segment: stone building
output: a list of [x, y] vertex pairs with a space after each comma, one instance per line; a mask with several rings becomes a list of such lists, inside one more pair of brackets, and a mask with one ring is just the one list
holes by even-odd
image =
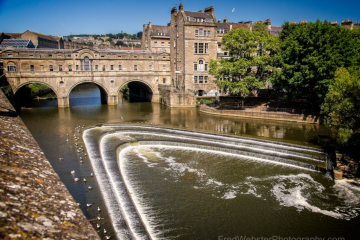
[[150, 21], [148, 25], [144, 24], [143, 27], [143, 33], [141, 43], [141, 48], [145, 50], [149, 50], [153, 52], [165, 51], [166, 52], [170, 53], [170, 35], [169, 26], [152, 25], [152, 24]]
[[30, 39], [32, 42], [36, 47], [37, 48], [46, 48], [63, 49], [64, 47], [64, 42], [62, 38], [63, 37], [58, 37], [46, 35], [34, 32], [28, 30], [21, 35], [21, 39]]
[[216, 88], [213, 76], [209, 74], [209, 65], [210, 59], [217, 59], [217, 54], [218, 42], [216, 37], [217, 31], [217, 25], [214, 13], [214, 9], [212, 6], [205, 9], [205, 11], [194, 12], [190, 11], [184, 11], [182, 3], [180, 4], [178, 13], [175, 6], [171, 11], [170, 34], [171, 49], [170, 53], [171, 77], [172, 83], [170, 83], [184, 93], [191, 94], [198, 96], [206, 95], [206, 93]]
[[154, 102], [159, 102], [159, 84], [165, 86], [170, 84], [170, 57], [168, 53], [155, 53], [145, 50], [131, 51], [102, 49], [96, 50], [87, 48], [77, 49], [24, 49], [6, 48], [1, 51], [0, 63], [4, 65], [6, 77], [15, 94], [22, 86], [32, 83], [40, 83], [49, 86], [55, 93], [57, 97], [59, 107], [65, 107], [69, 106], [69, 94], [74, 87], [82, 83], [94, 83], [99, 87], [101, 94], [102, 102], [114, 105], [118, 103], [118, 93], [125, 84], [135, 84], [134, 90], [144, 99]]

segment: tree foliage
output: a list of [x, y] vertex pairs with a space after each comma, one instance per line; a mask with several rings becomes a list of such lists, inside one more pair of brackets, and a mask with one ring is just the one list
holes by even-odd
[[239, 28], [235, 30], [231, 30], [227, 35], [223, 36], [222, 43], [223, 50], [228, 51], [230, 58], [220, 58], [210, 61], [210, 74], [214, 75], [217, 79], [216, 82], [217, 86], [232, 95], [239, 95], [243, 97], [249, 96], [253, 90], [256, 90], [264, 87], [267, 80], [271, 74], [274, 66], [276, 66], [277, 59], [276, 55], [278, 48], [278, 39], [267, 31], [265, 25], [261, 23], [255, 23], [253, 32], [252, 30]]
[[360, 68], [356, 67], [350, 68], [349, 71], [345, 68], [342, 67], [337, 70], [335, 74], [335, 82], [330, 88], [328, 93], [325, 98], [322, 108], [323, 113], [326, 114], [325, 121], [326, 125], [337, 130], [337, 139], [338, 143], [345, 145], [356, 131], [360, 129]]
[[281, 62], [281, 70], [277, 70], [272, 79], [274, 88], [283, 92], [289, 99], [306, 98], [312, 102], [318, 101], [322, 102], [329, 88], [334, 81], [334, 75], [336, 70], [340, 67], [346, 67], [358, 65], [360, 61], [359, 53], [359, 31], [353, 31], [340, 26], [332, 26], [329, 22], [317, 20], [315, 23], [291, 24], [287, 22], [283, 25], [283, 29], [279, 36], [280, 40], [280, 45], [279, 58]]

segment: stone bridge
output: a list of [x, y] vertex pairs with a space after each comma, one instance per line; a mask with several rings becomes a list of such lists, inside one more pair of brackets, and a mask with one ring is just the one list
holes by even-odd
[[70, 49], [48, 49], [44, 50], [40, 49], [6, 49], [2, 51], [2, 58], [6, 77], [14, 93], [14, 94], [22, 87], [31, 83], [38, 83], [45, 84], [53, 90], [57, 97], [59, 107], [69, 107], [69, 96], [72, 90], [78, 85], [85, 83], [94, 83], [99, 87], [101, 95], [102, 102], [111, 105], [118, 105], [118, 93], [125, 84], [131, 84], [137, 95], [150, 101], [155, 102], [159, 102], [159, 84], [164, 85], [170, 85], [170, 58], [169, 54], [165, 52], [155, 53], [145, 50], [121, 51], [123, 50], [94, 50], [85, 48], [76, 50]]

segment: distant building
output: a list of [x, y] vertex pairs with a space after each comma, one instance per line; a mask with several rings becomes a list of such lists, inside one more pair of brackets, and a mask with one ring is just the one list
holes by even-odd
[[21, 39], [30, 39], [37, 49], [38, 48], [46, 48], [63, 49], [64, 47], [64, 45], [62, 37], [58, 37], [54, 36], [46, 35], [34, 32], [28, 30], [21, 35]]
[[35, 48], [35, 47], [30, 39], [5, 39], [1, 42], [0, 47], [0, 49], [5, 49], [6, 47], [23, 48]]

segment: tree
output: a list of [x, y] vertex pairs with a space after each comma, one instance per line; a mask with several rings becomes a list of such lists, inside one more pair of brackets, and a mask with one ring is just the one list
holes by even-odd
[[227, 35], [223, 36], [222, 42], [223, 50], [228, 51], [231, 58], [220, 58], [210, 61], [210, 73], [217, 78], [216, 82], [217, 86], [232, 95], [238, 95], [244, 97], [248, 97], [252, 91], [257, 90], [265, 86], [267, 80], [272, 73], [273, 67], [276, 66], [276, 54], [278, 47], [278, 42], [277, 37], [269, 34], [264, 24], [257, 22], [254, 27], [254, 31], [246, 29], [239, 28], [235, 30], [231, 30]]
[[321, 107], [322, 111], [326, 115], [325, 120], [326, 125], [337, 130], [337, 142], [343, 145], [346, 145], [355, 132], [360, 129], [360, 68], [356, 67], [350, 68], [349, 71], [345, 68], [342, 67], [337, 70], [335, 74], [335, 79], [334, 83], [330, 88]]
[[333, 26], [328, 22], [318, 20], [314, 23], [291, 24], [287, 22], [283, 25], [283, 30], [280, 34], [280, 44], [279, 59], [281, 63], [281, 70], [277, 70], [272, 77], [273, 86], [278, 92], [282, 92], [288, 99], [306, 98], [311, 102], [322, 102], [334, 80], [334, 75], [337, 68], [358, 65], [360, 61], [359, 54], [359, 50], [358, 38], [355, 33], [348, 29], [340, 26]]
[[143, 32], [141, 31], [136, 34], [136, 35], [138, 39], [141, 39], [142, 37]]
[[123, 46], [124, 44], [124, 42], [122, 41], [117, 41], [116, 44], [116, 46]]

